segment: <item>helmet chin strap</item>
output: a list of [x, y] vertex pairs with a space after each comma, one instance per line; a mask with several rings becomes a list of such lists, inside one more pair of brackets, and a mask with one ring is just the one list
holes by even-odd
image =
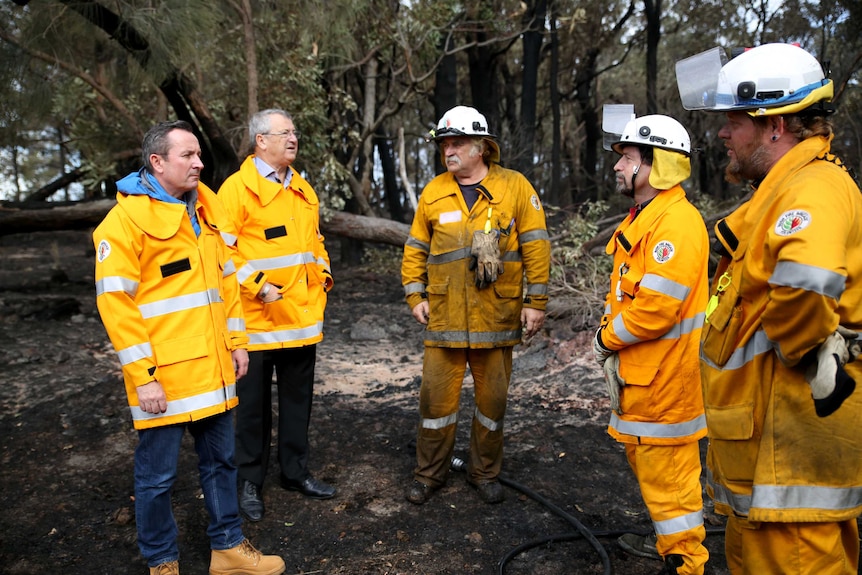
[[635, 179], [639, 172], [640, 165], [638, 165], [633, 167], [631, 180], [632, 194], [634, 194], [635, 186]]

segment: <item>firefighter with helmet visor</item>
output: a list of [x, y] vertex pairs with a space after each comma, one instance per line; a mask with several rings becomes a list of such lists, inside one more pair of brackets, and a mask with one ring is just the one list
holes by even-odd
[[815, 56], [792, 44], [767, 44], [745, 51], [729, 60], [719, 47], [676, 63], [677, 80], [682, 102], [687, 109], [723, 112], [726, 121], [718, 133], [728, 151], [727, 182], [750, 184], [751, 198], [716, 224], [714, 250], [720, 258], [714, 278], [701, 347], [701, 368], [709, 438], [707, 489], [717, 512], [728, 516], [724, 542], [731, 574], [857, 574], [859, 559], [858, 517], [862, 511], [862, 439], [857, 431], [862, 395], [853, 392], [862, 370], [856, 359], [860, 351], [859, 334], [862, 329], [862, 196], [849, 168], [831, 151], [833, 85]]
[[612, 406], [608, 434], [622, 444], [651, 519], [654, 533], [646, 536], [628, 533], [617, 539], [624, 550], [637, 555], [654, 557], [665, 562], [663, 573], [678, 575], [702, 575], [709, 555], [704, 545], [703, 504], [700, 484], [701, 468], [698, 440], [706, 435], [698, 360], [698, 346], [708, 290], [708, 234], [700, 213], [688, 200], [681, 184], [690, 176], [690, 138], [682, 124], [667, 115], [651, 115], [635, 118], [630, 104], [605, 107], [606, 147], [621, 155], [614, 167], [618, 192], [633, 199], [634, 205], [607, 243], [606, 252], [614, 258], [603, 318], [592, 343], [595, 357], [603, 369]]

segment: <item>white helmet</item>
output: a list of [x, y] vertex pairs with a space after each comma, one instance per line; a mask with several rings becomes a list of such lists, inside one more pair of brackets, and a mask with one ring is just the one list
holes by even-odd
[[746, 111], [753, 116], [792, 114], [811, 108], [825, 114], [832, 112], [833, 83], [824, 76], [823, 69], [816, 58], [803, 49], [793, 44], [774, 43], [759, 46], [745, 51], [728, 62], [722, 49], [716, 48], [678, 62], [676, 66], [677, 83], [684, 108], [691, 110], [726, 111]]
[[647, 146], [655, 148], [660, 148], [690, 156], [691, 152], [690, 136], [687, 131], [677, 120], [665, 115], [649, 115], [629, 120], [616, 142], [610, 144], [613, 150], [621, 154], [623, 146], [630, 145]]
[[494, 138], [495, 136], [489, 133], [486, 118], [474, 108], [465, 106], [457, 106], [445, 112], [439, 121], [436, 129], [430, 136], [435, 140], [443, 137], [454, 136], [478, 136]]
[[442, 138], [457, 136], [480, 137], [486, 141], [491, 149], [489, 161], [500, 163], [500, 150], [494, 135], [489, 133], [487, 119], [474, 108], [466, 106], [457, 106], [447, 111], [440, 119], [436, 129], [430, 131], [427, 139], [437, 142]]

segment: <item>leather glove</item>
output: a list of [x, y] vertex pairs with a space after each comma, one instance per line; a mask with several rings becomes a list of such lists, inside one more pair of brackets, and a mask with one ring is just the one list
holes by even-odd
[[606, 348], [602, 343], [600, 334], [602, 331], [602, 327], [596, 331], [593, 342], [593, 352], [596, 360], [599, 365], [604, 365], [609, 356], [615, 352]]
[[862, 352], [862, 343], [858, 338], [859, 334], [855, 331], [839, 325], [836, 331], [846, 340], [849, 357], [847, 363], [855, 361]]
[[503, 265], [500, 258], [499, 243], [499, 230], [494, 229], [487, 233], [478, 230], [474, 232], [471, 248], [471, 256], [470, 269], [475, 269], [476, 274], [475, 285], [480, 289], [486, 287], [497, 280], [498, 276], [503, 273]]
[[858, 356], [859, 344], [854, 342], [849, 346], [847, 340], [840, 330], [829, 335], [817, 351], [816, 362], [812, 363], [806, 370], [805, 377], [811, 388], [817, 415], [822, 418], [830, 415], [840, 407], [845, 399], [851, 395], [855, 388], [855, 382], [846, 372], [843, 367], [851, 358], [851, 353], [849, 347], [854, 347]]
[[623, 413], [620, 407], [620, 389], [626, 385], [625, 380], [619, 375], [619, 358], [618, 353], [612, 352], [604, 362], [602, 366], [609, 396], [611, 409], [619, 414]]

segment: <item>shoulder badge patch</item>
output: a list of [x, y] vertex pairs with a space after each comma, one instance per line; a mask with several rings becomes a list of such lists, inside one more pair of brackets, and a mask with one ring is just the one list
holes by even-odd
[[108, 241], [104, 239], [100, 241], [97, 251], [97, 259], [99, 263], [103, 262], [111, 253], [111, 247]]
[[541, 210], [541, 206], [540, 201], [537, 195], [533, 194], [530, 199], [530, 201], [532, 205], [537, 211]]
[[675, 248], [671, 242], [666, 240], [661, 240], [655, 247], [653, 251], [653, 256], [656, 262], [662, 264], [668, 261], [674, 256]]
[[782, 236], [788, 236], [804, 229], [811, 223], [811, 216], [807, 211], [801, 210], [791, 210], [784, 213], [778, 218], [774, 230], [777, 235]]

